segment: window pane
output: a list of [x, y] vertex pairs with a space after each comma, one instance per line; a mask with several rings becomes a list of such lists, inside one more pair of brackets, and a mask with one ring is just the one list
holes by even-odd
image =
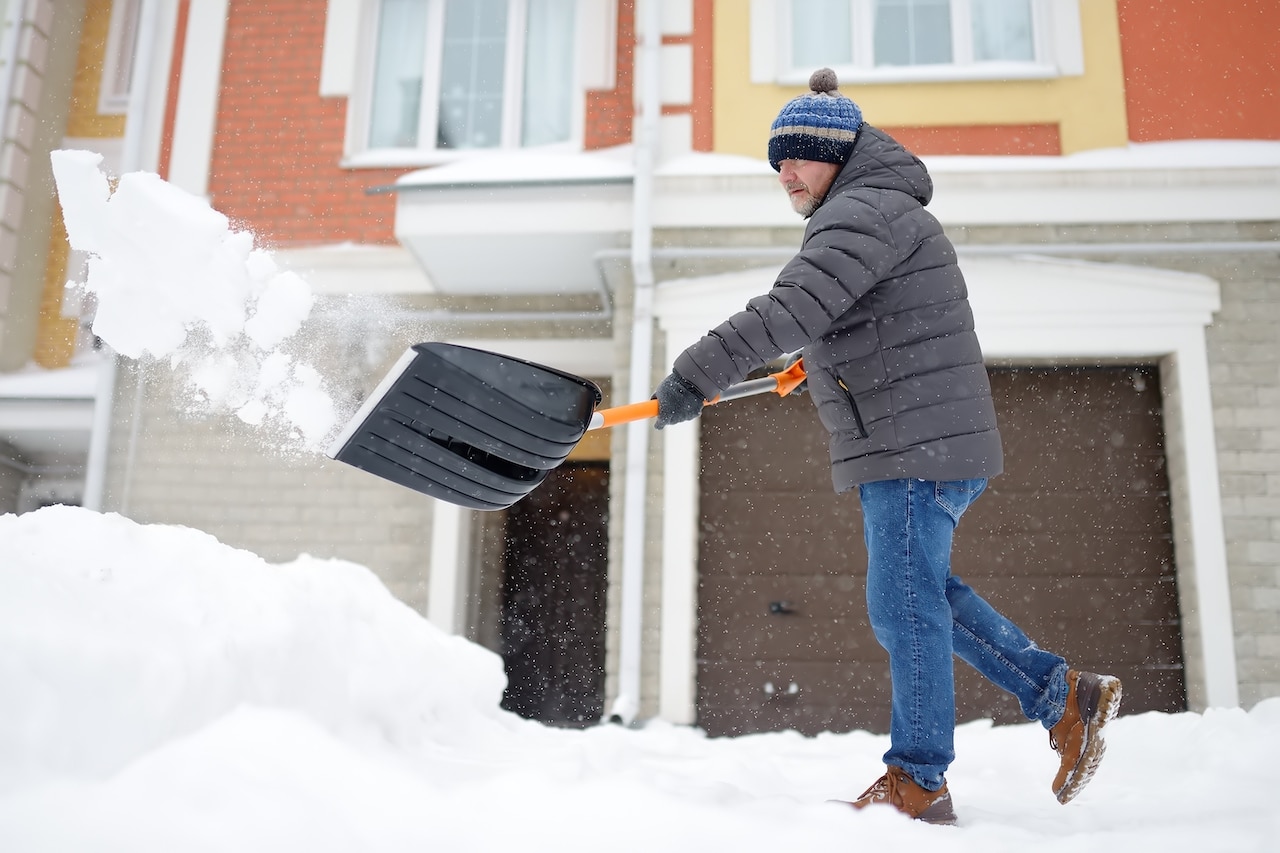
[[574, 40], [575, 0], [528, 0], [528, 24], [526, 37], [521, 142], [526, 147], [566, 141], [570, 138], [571, 126], [575, 47]]
[[814, 68], [852, 64], [852, 57], [850, 0], [794, 0], [791, 4], [791, 65], [796, 68]]
[[379, 18], [370, 122], [369, 143], [370, 148], [412, 147], [417, 145], [425, 36], [426, 4], [417, 0], [382, 0]]
[[440, 107], [437, 140], [438, 148], [483, 148], [496, 147], [502, 144], [503, 86], [506, 54], [507, 0], [447, 0], [441, 68]]
[[1000, 60], [1034, 61], [1033, 27], [1030, 0], [972, 0], [973, 50], [975, 62]]
[[875, 7], [874, 44], [876, 66], [944, 64], [952, 62], [950, 0], [877, 0]]

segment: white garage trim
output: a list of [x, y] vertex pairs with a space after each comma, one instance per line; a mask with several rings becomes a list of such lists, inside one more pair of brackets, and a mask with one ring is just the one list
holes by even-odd
[[[1010, 255], [966, 258], [963, 263], [982, 346], [988, 360], [1017, 362], [1133, 359], [1160, 363], [1166, 387], [1165, 416], [1176, 539], [1180, 585], [1195, 596], [1183, 595], [1184, 636], [1199, 643], [1188, 647], [1188, 692], [1195, 705], [1233, 707], [1239, 700], [1205, 331], [1220, 306], [1218, 282], [1200, 275], [1081, 261]], [[696, 421], [663, 432], [664, 495], [659, 714], [674, 723], [692, 723], [695, 718], [699, 427]], [[657, 290], [655, 311], [666, 340], [666, 361], [670, 364], [683, 349], [772, 285], [777, 267], [662, 283]]]

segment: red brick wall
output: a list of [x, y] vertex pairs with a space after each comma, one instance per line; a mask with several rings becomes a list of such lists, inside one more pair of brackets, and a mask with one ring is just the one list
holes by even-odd
[[[230, 0], [222, 76], [209, 186], [213, 205], [242, 227], [252, 230], [265, 245], [280, 247], [342, 242], [394, 244], [394, 194], [366, 195], [366, 188], [388, 185], [409, 169], [341, 169], [347, 99], [319, 97], [326, 0]], [[634, 45], [634, 0], [619, 0], [616, 88], [586, 93], [584, 145], [588, 150], [628, 143], [632, 135], [632, 76]]]
[[1120, 0], [1118, 6], [1130, 139], [1139, 142], [1184, 139], [1280, 139], [1280, 4], [1273, 0]]
[[692, 41], [692, 147], [695, 151], [709, 152], [714, 150], [713, 120], [712, 116], [714, 67], [714, 0], [693, 0], [694, 26]]
[[393, 243], [394, 195], [366, 195], [366, 188], [389, 184], [406, 170], [341, 169], [347, 100], [319, 96], [326, 0], [230, 0], [222, 77], [209, 185], [213, 206], [238, 224], [255, 232], [264, 244], [278, 247], [340, 242]]
[[617, 16], [616, 72], [615, 87], [611, 90], [594, 90], [587, 93], [585, 107], [584, 130], [584, 149], [593, 150], [627, 143], [632, 140], [633, 106], [633, 79], [635, 35], [635, 0], [619, 0]]
[[1033, 155], [1056, 156], [1061, 154], [1059, 127], [1055, 124], [1021, 125], [902, 127], [888, 127], [884, 129], [915, 154], [923, 156], [934, 155]]

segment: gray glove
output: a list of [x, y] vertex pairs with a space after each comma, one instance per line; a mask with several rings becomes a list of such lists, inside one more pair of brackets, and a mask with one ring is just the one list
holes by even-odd
[[701, 391], [689, 381], [677, 373], [672, 372], [659, 385], [653, 396], [659, 403], [659, 413], [654, 427], [659, 430], [667, 426], [678, 424], [694, 419], [701, 414], [705, 401]]

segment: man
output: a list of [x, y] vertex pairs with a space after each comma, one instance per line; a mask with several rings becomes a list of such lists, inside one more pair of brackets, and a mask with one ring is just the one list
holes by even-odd
[[953, 653], [1017, 698], [1027, 719], [1042, 721], [1061, 760], [1052, 791], [1065, 804], [1087, 784], [1104, 752], [1102, 729], [1118, 710], [1122, 687], [1115, 677], [1070, 670], [1064, 658], [1041, 649], [949, 571], [952, 538], [960, 516], [1002, 469], [1002, 449], [988, 380], [955, 250], [936, 219], [924, 209], [932, 194], [932, 182], [923, 164], [885, 133], [863, 123], [860, 108], [838, 92], [834, 72], [825, 68], [812, 75], [809, 92], [786, 104], [772, 126], [767, 155], [796, 211], [808, 220], [801, 250], [782, 270], [772, 288], [683, 352], [654, 395], [659, 402], [658, 429], [698, 417], [705, 402], [783, 353], [803, 349], [808, 391], [829, 436], [835, 490], [859, 489], [869, 559], [866, 591], [870, 624], [889, 657], [892, 682], [891, 737], [886, 773], [853, 804], [858, 808], [882, 802], [924, 822], [954, 823], [955, 817], [944, 774], [952, 760], [955, 713]]

